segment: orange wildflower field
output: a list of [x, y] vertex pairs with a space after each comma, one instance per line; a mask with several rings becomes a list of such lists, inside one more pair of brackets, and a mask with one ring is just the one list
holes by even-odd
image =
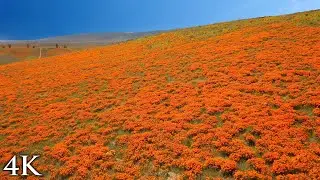
[[[9, 64], [0, 66], [0, 169], [15, 155], [24, 154], [41, 155], [32, 165], [44, 175], [40, 179], [320, 179], [320, 11], [311, 11], [291, 15], [250, 19], [171, 31], [118, 44], [29, 61]], [[1, 171], [0, 179], [7, 179], [11, 178], [6, 171]], [[38, 179], [35, 175], [26, 179]]]

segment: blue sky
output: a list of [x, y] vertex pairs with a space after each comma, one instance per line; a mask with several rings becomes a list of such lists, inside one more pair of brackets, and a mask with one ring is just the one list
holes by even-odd
[[284, 14], [314, 9], [320, 9], [320, 0], [230, 0], [226, 1], [204, 0], [119, 0], [0, 0], [0, 39], [35, 39], [70, 34], [97, 32], [132, 32], [169, 29], [208, 24], [217, 22], [241, 19], [245, 18]]

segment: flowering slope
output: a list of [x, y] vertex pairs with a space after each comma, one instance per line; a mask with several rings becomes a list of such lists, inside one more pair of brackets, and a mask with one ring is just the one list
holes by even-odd
[[[43, 59], [0, 66], [0, 163], [2, 167], [15, 154], [40, 154], [41, 158], [33, 164], [43, 174], [45, 179], [81, 179], [85, 178], [98, 179], [177, 179], [182, 178], [197, 179], [214, 178], [249, 179], [320, 179], [320, 11], [313, 11], [286, 16], [262, 18], [225, 23], [179, 30], [115, 45], [62, 55]], [[6, 172], [0, 172], [0, 179], [9, 178]]]

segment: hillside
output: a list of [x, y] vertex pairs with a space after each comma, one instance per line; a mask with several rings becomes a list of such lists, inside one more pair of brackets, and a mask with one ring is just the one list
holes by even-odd
[[[36, 60], [0, 66], [0, 165], [5, 165], [14, 154], [39, 154], [42, 156], [34, 164], [38, 171], [43, 173], [45, 178], [58, 179], [180, 179], [184, 178], [195, 179], [216, 178], [229, 179], [320, 179], [320, 11], [312, 11], [290, 15], [250, 19], [177, 30], [113, 45]], [[0, 179], [8, 177], [6, 172], [0, 172]]]

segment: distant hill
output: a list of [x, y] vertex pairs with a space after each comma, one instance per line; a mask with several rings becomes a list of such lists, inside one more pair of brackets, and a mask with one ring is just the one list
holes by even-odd
[[120, 32], [108, 33], [92, 33], [75, 35], [57, 36], [59, 37], [47, 38], [38, 40], [38, 42], [43, 43], [55, 43], [53, 42], [62, 43], [72, 43], [97, 44], [106, 44], [111, 43], [124, 41], [138, 38], [144, 36], [151, 35], [161, 32], [159, 31], [155, 31], [151, 32], [138, 32], [136, 33], [132, 32], [118, 33]]
[[36, 40], [0, 40], [0, 44], [1, 43], [24, 44], [29, 43], [33, 43], [46, 46], [47, 45], [52, 45], [57, 43], [59, 44], [78, 45], [82, 46], [91, 45], [103, 45], [107, 44], [120, 42], [134, 39], [145, 36], [156, 34], [162, 31], [152, 31], [150, 32], [119, 32], [97, 33], [89, 33], [70, 35], [61, 36], [45, 38]]
[[[0, 40], [0, 64], [8, 64], [14, 62], [25, 60], [35, 59], [41, 57], [48, 57], [63, 54], [74, 51], [100, 46], [116, 43], [122, 42], [135, 39], [142, 37], [157, 34], [163, 31], [153, 31], [151, 32], [129, 32], [95, 33], [91, 33], [70, 35], [46, 38], [37, 40]], [[8, 44], [12, 44], [12, 48], [8, 48]], [[58, 44], [60, 48], [56, 48], [56, 44]], [[28, 49], [27, 44], [30, 44]]]

